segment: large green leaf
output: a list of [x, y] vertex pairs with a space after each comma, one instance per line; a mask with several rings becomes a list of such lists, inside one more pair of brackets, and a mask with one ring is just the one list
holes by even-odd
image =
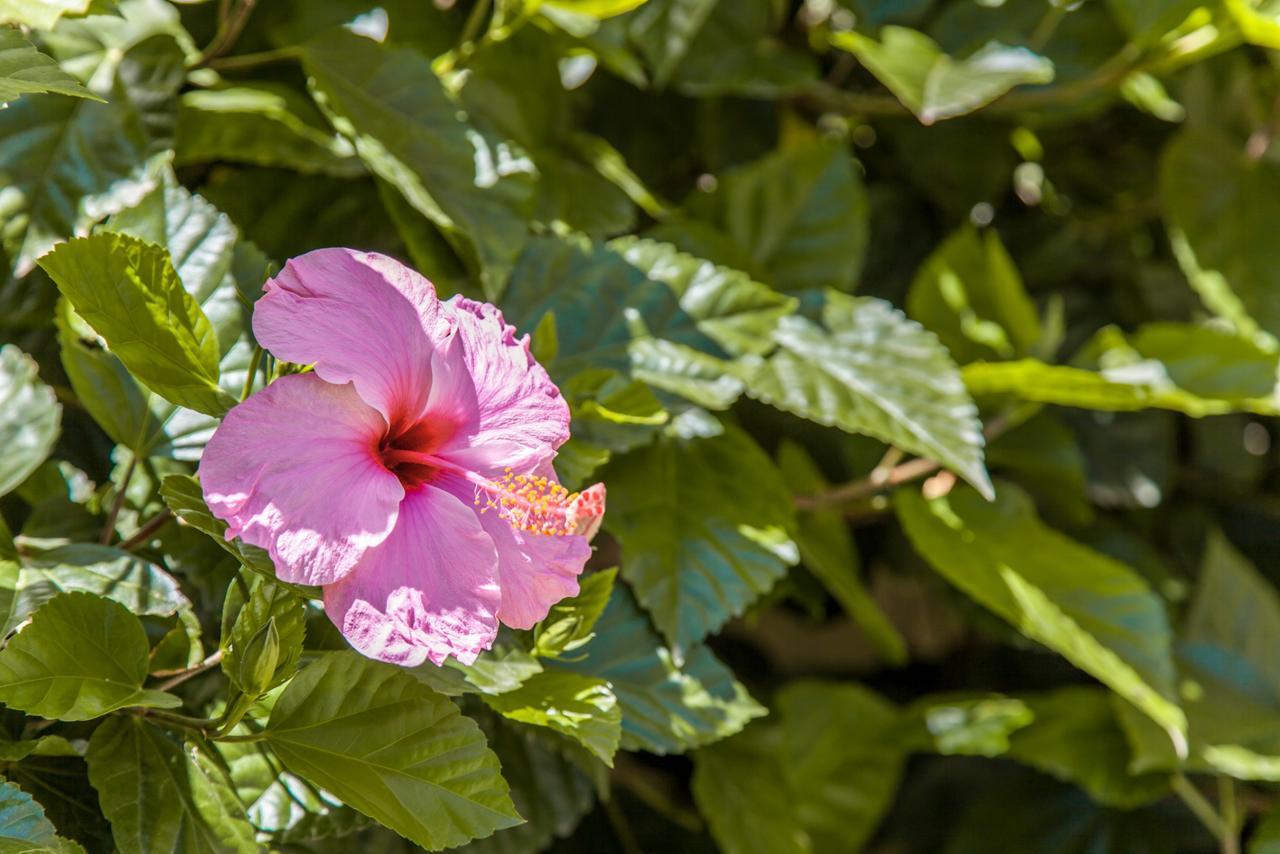
[[519, 328], [531, 331], [548, 311], [555, 314], [559, 354], [547, 368], [562, 381], [588, 368], [609, 368], [624, 372], [631, 368], [633, 339], [657, 338], [683, 345], [717, 357], [765, 350], [770, 346], [768, 337], [781, 318], [794, 309], [794, 302], [737, 272], [679, 252], [667, 244], [626, 237], [602, 246], [578, 237], [546, 237], [533, 239], [514, 270], [504, 306], [508, 318]]
[[164, 427], [149, 407], [150, 393], [138, 383], [115, 355], [107, 350], [101, 337], [75, 313], [66, 299], [59, 301], [56, 319], [61, 362], [79, 402], [113, 441], [140, 456], [145, 456], [158, 449], [164, 438]]
[[23, 35], [19, 30], [9, 27], [0, 27], [0, 104], [6, 104], [25, 94], [40, 93], [53, 93], [78, 97], [96, 98], [75, 79], [60, 68], [53, 59], [38, 51]]
[[[564, 45], [550, 34], [537, 27], [522, 27], [511, 37], [482, 44], [469, 60], [458, 97], [471, 115], [519, 144], [532, 159], [540, 175], [537, 188], [536, 219], [602, 238], [631, 230], [635, 223], [635, 207], [628, 195], [626, 162], [603, 140], [573, 127], [570, 98], [557, 67]], [[610, 170], [617, 166], [621, 175]]]
[[238, 84], [224, 89], [193, 90], [182, 95], [175, 146], [177, 164], [226, 161], [292, 169], [299, 172], [352, 176], [363, 174], [364, 169], [349, 142], [328, 129], [313, 104], [295, 90], [267, 82]]
[[754, 724], [737, 736], [696, 752], [693, 794], [722, 850], [731, 854], [763, 851], [800, 853], [861, 850], [893, 799], [906, 754], [893, 734], [899, 714], [890, 704], [861, 686], [798, 682], [787, 686], [779, 695], [777, 716]]
[[166, 400], [212, 415], [220, 415], [236, 401], [218, 386], [220, 350], [215, 330], [197, 302], [185, 291], [166, 250], [125, 234], [105, 232], [63, 243], [39, 261], [80, 316], [100, 334], [133, 375]]
[[[1243, 779], [1280, 781], [1280, 668], [1270, 651], [1280, 640], [1280, 594], [1220, 533], [1214, 532], [1207, 543], [1197, 588], [1178, 639], [1177, 650], [1180, 672], [1189, 687], [1184, 703], [1190, 723], [1191, 761], [1194, 767]], [[1172, 768], [1178, 758], [1150, 739], [1141, 747], [1137, 764]], [[1139, 724], [1130, 720], [1131, 730]]]
[[46, 36], [45, 44], [64, 66], [110, 103], [48, 95], [28, 95], [0, 112], [0, 137], [7, 141], [0, 153], [0, 184], [12, 188], [0, 201], [0, 239], [15, 271], [21, 276], [31, 269], [35, 260], [59, 240], [85, 233], [93, 223], [131, 203], [154, 184], [170, 144], [176, 105], [173, 97], [184, 80], [183, 52], [175, 40], [177, 12], [168, 4], [136, 0], [125, 6], [126, 17], [102, 16], [71, 22]]
[[823, 314], [825, 328], [799, 315], [782, 319], [775, 336], [780, 348], [772, 357], [743, 368], [749, 395], [812, 421], [871, 436], [897, 447], [933, 459], [965, 478], [985, 495], [991, 492], [990, 480], [983, 465], [983, 438], [976, 408], [965, 389], [957, 367], [935, 335], [905, 317], [885, 301], [827, 291]]
[[909, 291], [906, 304], [908, 315], [935, 333], [959, 362], [1029, 355], [1042, 333], [1036, 310], [1024, 288], [1020, 276], [995, 230], [981, 235], [970, 226], [955, 233], [930, 255], [918, 272]]
[[0, 703], [33, 715], [64, 720], [88, 720], [127, 706], [175, 707], [181, 704], [176, 696], [142, 688], [147, 673], [149, 647], [144, 629], [137, 618], [119, 603], [87, 593], [75, 592], [57, 596], [38, 609], [28, 626], [16, 635], [0, 653]]
[[941, 498], [927, 499], [911, 488], [898, 491], [895, 503], [898, 516], [917, 551], [950, 582], [1012, 624], [1020, 632], [1059, 653], [1143, 710], [1185, 749], [1186, 718], [1177, 703], [1169, 626], [1162, 602], [1139, 575], [1120, 562], [1086, 548], [1044, 525], [1036, 516], [1030, 498], [1009, 483], [1001, 483], [995, 502], [984, 502], [975, 492], [961, 488]]
[[368, 660], [352, 652], [329, 653], [294, 678], [274, 706], [267, 730], [268, 741], [286, 767], [430, 851], [453, 846], [519, 823], [496, 757], [487, 749], [483, 735], [472, 721], [461, 716], [453, 703], [395, 667]]
[[1169, 776], [1161, 773], [1132, 774], [1129, 769], [1131, 750], [1115, 714], [1111, 697], [1104, 690], [1082, 686], [1071, 686], [1038, 695], [1030, 695], [1022, 698], [1033, 715], [1031, 724], [1014, 732], [1006, 755], [1083, 788], [1095, 802], [1129, 810], [1151, 802], [1169, 792]]
[[569, 835], [595, 804], [597, 794], [606, 784], [605, 767], [556, 735], [537, 728], [508, 721], [495, 715], [478, 715], [477, 719], [488, 737], [489, 743], [501, 762], [504, 776], [510, 783], [512, 800], [525, 823], [473, 842], [458, 851], [464, 854], [521, 854], [543, 850], [552, 839]]
[[1252, 320], [1273, 336], [1280, 336], [1280, 265], [1276, 265], [1269, 238], [1272, 223], [1280, 216], [1280, 167], [1268, 158], [1251, 158], [1229, 134], [1215, 127], [1197, 127], [1184, 130], [1173, 138], [1162, 155], [1160, 187], [1166, 219], [1175, 237], [1183, 239], [1199, 270], [1192, 283], [1209, 272], [1222, 279], [1230, 293], [1241, 303]]
[[555, 730], [577, 741], [603, 762], [611, 766], [620, 741], [622, 713], [616, 698], [604, 680], [566, 671], [545, 671], [531, 677], [515, 690], [495, 695], [481, 695], [488, 706], [509, 719]]
[[6, 854], [51, 854], [55, 852], [71, 852], [76, 849], [57, 837], [56, 829], [46, 816], [43, 807], [13, 782], [0, 782], [0, 850]]
[[36, 363], [11, 344], [0, 347], [0, 496], [10, 492], [25, 480], [50, 454], [59, 434], [61, 409], [52, 390], [38, 379]]
[[[167, 248], [183, 288], [192, 296], [212, 325], [219, 349], [219, 383], [225, 393], [237, 398], [245, 386], [254, 351], [247, 306], [257, 299], [266, 277], [268, 262], [256, 246], [242, 238], [228, 217], [201, 197], [181, 187], [171, 170], [165, 170], [161, 184], [136, 204], [112, 216], [106, 224], [109, 230], [125, 233]], [[155, 445], [150, 451], [196, 461], [218, 422], [205, 414], [176, 406], [160, 398], [152, 398], [149, 405], [154, 419], [163, 423], [163, 434], [145, 433]], [[97, 419], [99, 410], [89, 407]]]
[[1054, 77], [1054, 63], [1026, 48], [1009, 46], [993, 41], [962, 60], [949, 56], [927, 35], [905, 27], [887, 26], [881, 30], [879, 41], [853, 31], [835, 33], [830, 39], [834, 46], [852, 53], [926, 125], [971, 112], [995, 100], [1020, 84], [1048, 84]]
[[665, 647], [625, 588], [617, 585], [596, 627], [596, 636], [573, 658], [546, 662], [548, 669], [563, 669], [606, 680], [617, 696], [623, 715], [622, 748], [630, 750], [641, 749], [660, 754], [677, 753], [713, 742], [737, 732], [751, 719], [766, 713], [707, 648], [699, 645], [685, 651], [682, 663]]
[[222, 770], [193, 744], [187, 744], [135, 717], [113, 717], [94, 730], [86, 757], [91, 782], [98, 791], [103, 812], [110, 821], [115, 842], [123, 854], [151, 854], [155, 852], [258, 852], [254, 831]]
[[715, 631], [771, 587], [799, 557], [789, 533], [795, 520], [788, 491], [772, 462], [748, 435], [731, 427], [716, 437], [686, 439], [670, 436], [611, 461], [603, 475], [612, 492], [606, 526], [623, 548], [621, 572], [677, 655]]
[[[689, 202], [689, 214], [717, 226], [751, 259], [749, 270], [783, 292], [828, 288], [850, 291], [856, 286], [867, 250], [869, 205], [858, 166], [844, 145], [818, 139], [784, 148], [758, 161], [723, 173], [713, 193], [696, 193]], [[678, 220], [668, 226], [659, 225], [651, 234], [698, 255], [701, 238]], [[733, 264], [730, 258], [715, 258], [722, 263]]]
[[59, 594], [80, 591], [114, 600], [137, 615], [168, 616], [183, 611], [191, 612], [192, 605], [174, 577], [147, 559], [113, 547], [86, 543], [75, 543], [39, 553], [23, 563], [16, 589], [16, 596], [8, 622], [0, 621], [0, 634], [6, 633], [34, 613], [46, 602]]
[[[894, 625], [878, 606], [860, 578], [859, 558], [848, 525], [838, 507], [801, 510], [798, 516], [795, 538], [803, 564], [817, 577], [865, 633], [871, 642], [888, 663], [898, 665], [906, 664], [908, 654], [905, 641]], [[801, 445], [785, 439], [778, 449], [779, 468], [789, 489], [797, 495], [814, 495], [826, 490], [828, 483]]]
[[526, 157], [508, 142], [490, 137], [467, 122], [432, 71], [429, 61], [413, 49], [385, 46], [340, 30], [303, 48], [303, 62], [323, 107], [334, 116], [370, 170], [398, 189], [413, 206], [443, 229], [479, 264], [487, 296], [496, 298], [526, 238], [526, 222], [533, 200], [532, 166]]

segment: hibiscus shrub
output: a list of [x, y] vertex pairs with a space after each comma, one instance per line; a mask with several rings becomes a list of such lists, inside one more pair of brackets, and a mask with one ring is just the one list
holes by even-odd
[[1280, 423], [1280, 77], [1280, 12], [1272, 1], [848, 0], [0, 0], [0, 611], [0, 852], [402, 851], [1020, 852], [1280, 851], [1280, 474], [1272, 444]]

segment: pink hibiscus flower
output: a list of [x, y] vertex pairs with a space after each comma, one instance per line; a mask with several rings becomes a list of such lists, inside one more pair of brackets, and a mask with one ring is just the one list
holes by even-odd
[[267, 549], [282, 580], [323, 587], [326, 612], [354, 647], [370, 657], [409, 666], [453, 656], [467, 664], [493, 643], [499, 624], [530, 629], [557, 601], [574, 594], [604, 508], [604, 487], [598, 484], [578, 495], [560, 487], [550, 463], [569, 434], [569, 412], [562, 395], [495, 307], [456, 297], [442, 303], [427, 279], [386, 256], [343, 249], [321, 249], [290, 260], [256, 305], [252, 324], [258, 341], [281, 360], [315, 366], [311, 373], [283, 376], [230, 411], [208, 444], [198, 470], [211, 512], [228, 523], [227, 535]]

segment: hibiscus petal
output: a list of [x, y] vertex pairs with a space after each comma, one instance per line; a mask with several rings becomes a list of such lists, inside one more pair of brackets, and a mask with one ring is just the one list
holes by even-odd
[[[497, 616], [502, 623], [517, 629], [529, 629], [544, 618], [555, 603], [579, 593], [578, 579], [592, 553], [587, 537], [534, 534], [516, 530], [495, 511], [479, 515], [480, 523], [497, 548], [501, 598]], [[441, 488], [447, 489], [465, 503], [474, 502], [474, 487], [461, 477], [443, 476], [436, 481]]]
[[444, 456], [484, 447], [492, 449], [484, 456], [491, 466], [488, 470], [475, 469], [489, 477], [507, 465], [524, 472], [551, 458], [554, 452], [569, 436], [569, 409], [555, 384], [530, 354], [528, 336], [517, 340], [514, 327], [507, 325], [500, 311], [491, 305], [456, 296], [442, 305], [457, 327], [455, 343], [473, 383], [475, 398], [475, 420], [467, 429], [461, 429], [449, 445], [439, 451]]
[[371, 658], [413, 667], [428, 659], [439, 666], [450, 654], [467, 665], [492, 644], [497, 632], [499, 593], [496, 549], [473, 509], [441, 489], [428, 484], [405, 496], [395, 530], [380, 547], [369, 552], [358, 568], [339, 583], [325, 588], [325, 610], [355, 648]]
[[315, 585], [331, 584], [352, 570], [367, 550], [384, 541], [394, 527], [404, 490], [398, 479], [379, 463], [372, 451], [387, 427], [381, 415], [359, 397], [350, 384], [334, 385], [311, 373], [282, 377], [229, 412], [207, 445], [198, 470], [210, 511], [228, 523], [226, 535], [269, 550], [280, 578], [290, 582]]
[[434, 338], [448, 339], [451, 323], [443, 318], [433, 285], [419, 274], [385, 255], [332, 248], [313, 251], [287, 261], [284, 269], [266, 284], [263, 297], [255, 306], [253, 328], [258, 341], [280, 359], [301, 364], [313, 364], [317, 375], [332, 383], [352, 382], [360, 396], [383, 414], [392, 426], [412, 422], [425, 409], [431, 385], [431, 360]]

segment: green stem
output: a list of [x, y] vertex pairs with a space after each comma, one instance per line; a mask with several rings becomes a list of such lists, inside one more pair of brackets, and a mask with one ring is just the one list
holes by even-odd
[[213, 738], [218, 742], [229, 743], [242, 743], [262, 741], [268, 739], [268, 734], [264, 732], [239, 735], [217, 735]]
[[1030, 36], [1027, 43], [1027, 47], [1034, 52], [1040, 52], [1051, 38], [1067, 12], [1066, 5], [1060, 5], [1056, 2], [1051, 2], [1051, 5]]
[[204, 733], [216, 724], [216, 720], [205, 718], [198, 718], [157, 709], [146, 709], [142, 716], [158, 723], [165, 724], [183, 729]]
[[1219, 792], [1219, 809], [1226, 832], [1221, 841], [1221, 848], [1222, 854], [1239, 854], [1239, 830], [1240, 824], [1236, 799], [1235, 783], [1231, 778], [1224, 775], [1218, 778]]
[[265, 65], [279, 62], [299, 59], [301, 55], [300, 49], [296, 46], [289, 46], [283, 48], [234, 56], [211, 59], [204, 63], [204, 66], [220, 72], [249, 70]]
[[1172, 781], [1172, 788], [1196, 817], [1221, 844], [1224, 852], [1228, 850], [1232, 834], [1212, 805], [1184, 775], [1176, 774]]
[[262, 359], [264, 351], [260, 344], [255, 346], [242, 391], [240, 397], [241, 401], [246, 400], [252, 391], [254, 381], [254, 377], [257, 372]]
[[459, 42], [460, 46], [472, 43], [478, 35], [491, 6], [491, 0], [478, 0], [466, 19]]

